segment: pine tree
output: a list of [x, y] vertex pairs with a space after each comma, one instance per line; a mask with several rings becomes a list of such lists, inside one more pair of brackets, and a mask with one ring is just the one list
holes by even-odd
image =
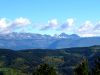
[[98, 57], [95, 61], [95, 67], [96, 68], [92, 69], [92, 75], [100, 75], [100, 57]]
[[85, 59], [73, 70], [75, 71], [75, 75], [88, 75], [89, 73], [88, 68], [88, 64], [86, 59]]
[[34, 75], [57, 75], [56, 70], [54, 68], [47, 64], [43, 64], [39, 66], [33, 74]]
[[4, 75], [2, 71], [0, 71], [0, 75]]

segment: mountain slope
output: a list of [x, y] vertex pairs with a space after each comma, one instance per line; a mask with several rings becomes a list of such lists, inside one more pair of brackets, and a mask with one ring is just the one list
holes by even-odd
[[100, 45], [100, 37], [80, 37], [77, 35], [76, 34], [68, 35], [64, 33], [62, 33], [59, 35], [54, 36], [46, 35], [37, 34], [27, 33], [11, 33], [7, 34], [0, 34], [0, 48], [4, 48], [17, 50], [22, 49], [58, 49], [63, 48], [78, 47], [85, 47], [96, 45]]
[[52, 65], [55, 66], [58, 72], [64, 75], [73, 75], [73, 71], [74, 67], [82, 61], [85, 56], [88, 60], [90, 65], [94, 63], [93, 62], [96, 58], [96, 57], [100, 56], [100, 46], [92, 46], [90, 47], [77, 47], [73, 48], [59, 49], [52, 50], [48, 49], [32, 49], [22, 50], [16, 51], [5, 49], [0, 49], [0, 67], [5, 68], [9, 68], [13, 69], [20, 70], [21, 73], [25, 73], [26, 75], [30, 75], [39, 64], [47, 63]]

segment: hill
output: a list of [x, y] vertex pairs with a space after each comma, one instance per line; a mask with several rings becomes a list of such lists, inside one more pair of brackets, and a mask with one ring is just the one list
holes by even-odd
[[18, 73], [21, 73], [21, 75], [31, 75], [35, 68], [39, 65], [45, 63], [49, 64], [53, 66], [55, 66], [56, 70], [60, 73], [58, 74], [65, 75], [73, 75], [73, 69], [74, 69], [76, 65], [80, 63], [84, 57], [88, 59], [90, 65], [93, 64], [96, 57], [100, 56], [100, 46], [92, 46], [90, 47], [78, 47], [72, 48], [58, 49], [54, 50], [46, 49], [32, 49], [22, 50], [16, 51], [8, 49], [0, 49], [0, 65], [1, 71], [5, 71], [5, 69], [8, 70], [10, 69], [11, 71], [14, 70]]

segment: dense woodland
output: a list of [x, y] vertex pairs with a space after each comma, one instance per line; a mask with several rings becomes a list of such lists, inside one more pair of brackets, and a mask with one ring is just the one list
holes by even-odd
[[16, 50], [4, 49], [0, 49], [0, 75], [100, 75], [100, 46], [92, 46], [90, 47], [81, 47], [73, 48], [59, 49], [55, 50], [43, 49], [34, 49], [22, 50], [14, 51]]

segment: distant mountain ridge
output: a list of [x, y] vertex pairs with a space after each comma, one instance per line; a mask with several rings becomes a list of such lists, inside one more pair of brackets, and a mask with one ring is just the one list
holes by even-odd
[[62, 34], [58, 35], [58, 37], [63, 38], [78, 38], [81, 37], [76, 34], [73, 34], [69, 35], [65, 33], [60, 33]]
[[[58, 35], [55, 34], [54, 36], [49, 35], [45, 34], [44, 35], [40, 34], [32, 33], [18, 33], [14, 32], [12, 33], [4, 34], [0, 34], [0, 40], [1, 38], [6, 39], [17, 39], [15, 38], [20, 39], [18, 38], [23, 39], [43, 39], [47, 38], [45, 39], [49, 38], [47, 39], [53, 38], [51, 39], [60, 38], [72, 38], [74, 37], [77, 38], [81, 37], [76, 34], [69, 35], [65, 33], [62, 33]], [[56, 35], [56, 36], [55, 37], [55, 35]]]
[[15, 49], [15, 50], [19, 49], [17, 50], [22, 49], [56, 49], [63, 48], [78, 47], [83, 47], [96, 45], [100, 45], [100, 37], [81, 37], [75, 34], [69, 35], [65, 33], [60, 33], [62, 34], [52, 36], [50, 35], [32, 34], [34, 33], [18, 33], [12, 32], [14, 33], [4, 34], [0, 34], [0, 48]]

